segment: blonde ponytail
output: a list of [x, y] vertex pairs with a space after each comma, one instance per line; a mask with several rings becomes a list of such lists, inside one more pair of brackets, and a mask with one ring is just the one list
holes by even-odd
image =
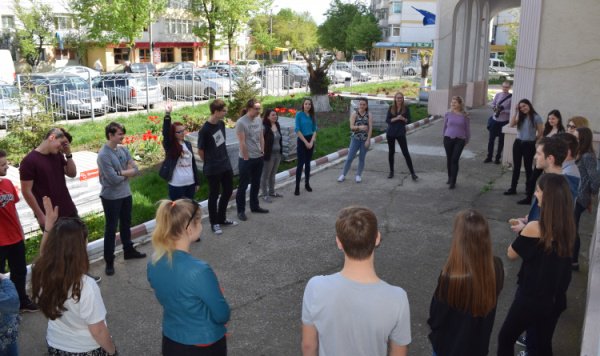
[[[176, 201], [166, 200], [159, 201], [159, 205], [156, 214], [156, 227], [152, 234], [152, 244], [154, 251], [152, 258], [153, 265], [166, 254], [170, 264], [172, 260], [172, 254], [175, 248], [175, 241], [179, 239], [185, 232], [187, 223], [193, 216], [196, 202], [188, 199], [180, 199]], [[196, 219], [201, 219], [201, 214], [200, 209]]]

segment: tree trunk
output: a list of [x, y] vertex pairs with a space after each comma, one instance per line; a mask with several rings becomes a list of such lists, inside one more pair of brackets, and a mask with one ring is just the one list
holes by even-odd
[[314, 106], [315, 112], [331, 112], [332, 108], [331, 108], [329, 100], [329, 96], [326, 94], [322, 94], [324, 95], [313, 95], [312, 98]]
[[427, 87], [428, 83], [428, 79], [426, 76], [425, 78], [421, 78], [421, 83], [420, 85], [423, 89], [423, 87]]

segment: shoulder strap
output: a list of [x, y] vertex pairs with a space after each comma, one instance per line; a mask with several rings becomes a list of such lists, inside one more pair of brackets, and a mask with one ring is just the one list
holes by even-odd
[[512, 97], [512, 93], [508, 93], [510, 94], [508, 95], [497, 104], [497, 105], [501, 105], [503, 103], [507, 100], [511, 98]]

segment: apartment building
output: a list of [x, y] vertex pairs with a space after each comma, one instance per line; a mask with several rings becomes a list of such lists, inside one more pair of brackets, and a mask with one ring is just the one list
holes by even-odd
[[[90, 44], [83, 58], [79, 58], [76, 49], [68, 47], [67, 38], [85, 31], [70, 12], [66, 1], [41, 0], [42, 3], [50, 5], [55, 15], [54, 28], [56, 44], [48, 43], [42, 54], [43, 60], [51, 67], [58, 67], [74, 64], [81, 64], [91, 66], [99, 58], [105, 69], [110, 70], [128, 59], [132, 59], [136, 62], [153, 62], [159, 67], [165, 63], [185, 61], [200, 65], [208, 61], [208, 45], [193, 33], [193, 29], [201, 25], [202, 19], [194, 16], [188, 9], [191, 0], [169, 0], [165, 13], [145, 30], [140, 38], [136, 39], [134, 47], [131, 49], [123, 42], [100, 47]], [[10, 38], [21, 25], [14, 13], [14, 2], [10, 1], [0, 1], [1, 32], [0, 45], [4, 48], [9, 47]], [[229, 50], [225, 42], [215, 49], [214, 59], [221, 60], [229, 60]], [[236, 41], [235, 58], [241, 57], [248, 43], [247, 39], [241, 38]], [[20, 58], [16, 49], [13, 54], [14, 58]], [[150, 42], [152, 36], [152, 47]]]
[[518, 26], [520, 19], [520, 8], [515, 8], [507, 10], [501, 12], [492, 18], [490, 28], [490, 58], [501, 58], [504, 54], [505, 49], [510, 40], [511, 31], [516, 31], [518, 34]]
[[433, 39], [435, 36], [435, 25], [429, 25], [425, 26], [423, 23], [423, 15], [416, 10], [417, 9], [426, 11], [435, 14], [437, 0], [414, 0], [410, 1], [392, 0], [371, 0], [371, 9], [378, 21], [379, 26], [382, 32], [382, 41], [375, 44], [372, 54], [372, 60], [389, 60], [418, 61], [418, 54], [421, 49], [429, 49], [433, 48]]

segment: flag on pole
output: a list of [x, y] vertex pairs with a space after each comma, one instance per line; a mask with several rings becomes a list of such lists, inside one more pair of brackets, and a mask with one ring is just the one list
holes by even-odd
[[436, 15], [428, 11], [420, 9], [418, 9], [413, 6], [412, 5], [413, 9], [414, 9], [422, 15], [424, 16], [423, 20], [423, 24], [424, 26], [431, 25], [435, 25]]

